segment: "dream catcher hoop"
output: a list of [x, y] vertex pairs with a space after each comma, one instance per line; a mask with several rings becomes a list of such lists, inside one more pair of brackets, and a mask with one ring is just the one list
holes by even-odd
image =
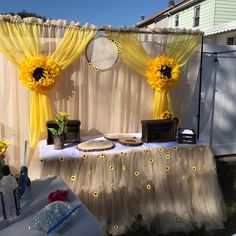
[[87, 45], [85, 53], [86, 57], [86, 58], [89, 64], [94, 70], [99, 71], [104, 71], [112, 68], [115, 63], [117, 62], [118, 56], [118, 52], [114, 43], [106, 37], [104, 36], [99, 36], [90, 41], [91, 42]]

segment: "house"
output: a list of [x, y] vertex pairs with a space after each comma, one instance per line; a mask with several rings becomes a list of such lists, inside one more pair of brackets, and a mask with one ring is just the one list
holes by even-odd
[[169, 7], [158, 13], [148, 18], [141, 21], [136, 24], [137, 27], [142, 28], [147, 27], [152, 29], [159, 28], [181, 28], [192, 29], [197, 30], [198, 29], [204, 32], [204, 43], [213, 44], [221, 44], [236, 45], [236, 0], [183, 0], [175, 4], [175, 1], [169, 1]]
[[[169, 7], [158, 13], [137, 23], [136, 26], [140, 28], [166, 28], [200, 30], [204, 32], [203, 50], [202, 57], [202, 69], [198, 78], [201, 83], [201, 87], [197, 87], [192, 99], [192, 103], [188, 108], [191, 114], [197, 114], [197, 111], [191, 111], [195, 107], [199, 106], [199, 138], [205, 142], [210, 144], [211, 148], [216, 156], [227, 155], [231, 155], [236, 153], [236, 130], [235, 123], [236, 111], [234, 106], [234, 102], [236, 98], [235, 89], [236, 84], [235, 81], [236, 73], [235, 69], [236, 47], [236, 0], [186, 0], [176, 1], [176, 5], [174, 1], [169, 1]], [[186, 127], [196, 127], [194, 117], [192, 117], [192, 123], [186, 124]], [[197, 106], [195, 101], [201, 101]]]

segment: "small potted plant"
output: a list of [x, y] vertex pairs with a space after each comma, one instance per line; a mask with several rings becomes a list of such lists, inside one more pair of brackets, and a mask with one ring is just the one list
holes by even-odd
[[2, 176], [1, 170], [2, 166], [6, 165], [5, 164], [5, 153], [8, 147], [9, 143], [7, 141], [4, 140], [0, 141], [0, 180]]
[[58, 150], [63, 149], [64, 147], [64, 140], [65, 134], [66, 134], [68, 129], [67, 126], [68, 117], [69, 117], [68, 113], [64, 112], [59, 112], [55, 114], [56, 120], [57, 126], [58, 124], [58, 129], [52, 128], [48, 128], [53, 135], [54, 137], [54, 148]]

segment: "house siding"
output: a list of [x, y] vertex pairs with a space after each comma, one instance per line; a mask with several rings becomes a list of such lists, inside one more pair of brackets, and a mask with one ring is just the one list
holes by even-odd
[[220, 34], [216, 35], [216, 44], [220, 45], [224, 45], [227, 44], [227, 38], [232, 37], [234, 37], [235, 38], [235, 42], [236, 40], [236, 32], [226, 32], [228, 33]]
[[215, 0], [206, 0], [201, 3], [200, 10], [200, 27], [198, 28], [205, 28], [210, 27], [214, 24], [215, 12]]
[[[215, 10], [215, 0], [205, 0], [203, 1], [195, 4], [186, 9], [178, 11], [170, 17], [169, 18], [169, 27], [171, 28], [175, 28], [175, 15], [178, 14], [179, 14], [179, 24], [178, 28], [190, 28], [199, 29], [208, 27], [213, 25], [214, 24]], [[198, 27], [193, 27], [193, 21], [194, 7], [198, 5], [200, 5], [200, 22]]]
[[168, 22], [169, 22], [167, 17], [159, 21], [157, 22], [159, 23], [153, 23], [148, 26], [148, 28], [152, 29], [159, 28], [168, 28]]
[[217, 25], [225, 23], [231, 21], [236, 20], [236, 0], [214, 0], [216, 1], [215, 16], [214, 24], [212, 25]]
[[[183, 28], [196, 30], [197, 29], [204, 31], [215, 26], [224, 24], [232, 21], [236, 21], [236, 0], [194, 0], [190, 0], [188, 5], [184, 5], [179, 8], [174, 8], [163, 15], [162, 18], [158, 17], [156, 23], [152, 24], [151, 28], [165, 27], [171, 28], [178, 28], [183, 29]], [[235, 45], [236, 43], [236, 30], [230, 30], [230, 32], [226, 32], [212, 35], [204, 37], [205, 43], [210, 44], [214, 44], [223, 45], [227, 44], [227, 38], [231, 37], [235, 37]], [[193, 27], [193, 23], [194, 7], [200, 4], [200, 21], [198, 27]], [[179, 26], [175, 27], [175, 17], [177, 13], [179, 16]]]
[[172, 15], [173, 16], [169, 17], [169, 27], [171, 28], [175, 28], [175, 15], [178, 14], [179, 16], [179, 24], [178, 28], [191, 28], [192, 26], [193, 20], [192, 22], [193, 16], [193, 8], [191, 9], [187, 9]]

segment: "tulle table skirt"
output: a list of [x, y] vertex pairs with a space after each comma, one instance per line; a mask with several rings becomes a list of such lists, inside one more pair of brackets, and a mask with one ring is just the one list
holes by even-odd
[[213, 154], [209, 146], [202, 143], [194, 145], [181, 145], [174, 142], [169, 143], [147, 144], [137, 147], [126, 147], [116, 143], [116, 148], [112, 150], [100, 152], [79, 152], [74, 145], [61, 151], [57, 151], [53, 150], [53, 146], [40, 143], [40, 157], [43, 161], [43, 165], [42, 176], [53, 175], [60, 175], [64, 180], [103, 225], [104, 232], [111, 233], [115, 236], [126, 232], [135, 222], [150, 227], [154, 227], [157, 233], [182, 232], [188, 232], [202, 227], [206, 230], [224, 228], [223, 222], [225, 219], [225, 205], [217, 178], [216, 165]]

